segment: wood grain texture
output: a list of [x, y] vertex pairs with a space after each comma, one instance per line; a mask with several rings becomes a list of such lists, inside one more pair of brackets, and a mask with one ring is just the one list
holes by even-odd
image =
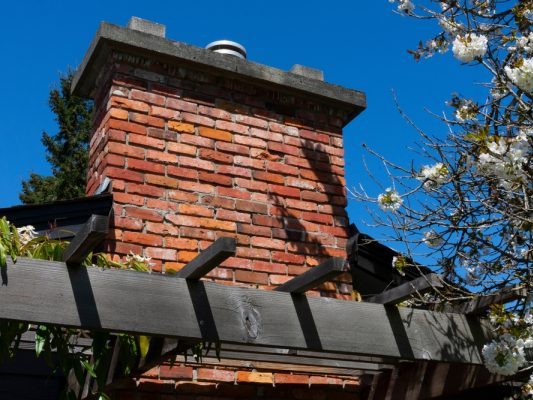
[[66, 268], [65, 263], [20, 258], [16, 264], [8, 261], [6, 285], [0, 286], [0, 318], [38, 323], [46, 323], [91, 329], [227, 343], [242, 344], [414, 360], [432, 360], [478, 364], [482, 362], [479, 349], [490, 338], [488, 324], [478, 318], [455, 314], [449, 314], [324, 298], [311, 298], [285, 293], [230, 286], [133, 271], [78, 267]]

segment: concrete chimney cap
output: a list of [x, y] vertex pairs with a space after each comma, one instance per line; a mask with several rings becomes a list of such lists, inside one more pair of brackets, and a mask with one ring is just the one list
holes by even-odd
[[247, 59], [247, 53], [245, 48], [240, 44], [236, 42], [229, 40], [218, 40], [210, 43], [204, 48], [218, 53], [232, 55], [243, 59]]

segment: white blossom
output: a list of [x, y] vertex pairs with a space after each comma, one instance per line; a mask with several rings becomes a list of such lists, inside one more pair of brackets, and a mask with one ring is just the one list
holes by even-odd
[[475, 120], [477, 115], [477, 113], [475, 109], [470, 105], [472, 104], [464, 104], [457, 109], [455, 113], [455, 116], [458, 121], [463, 122], [470, 120]]
[[130, 250], [130, 254], [126, 256], [126, 262], [129, 263], [134, 262], [138, 262], [148, 264], [151, 259], [151, 257], [144, 257], [140, 255], [132, 253]]
[[398, 10], [401, 11], [408, 13], [411, 13], [414, 9], [415, 7], [413, 3], [409, 0], [399, 0], [398, 3]]
[[461, 31], [463, 28], [462, 24], [459, 23], [451, 19], [444, 17], [446, 16], [441, 16], [439, 19], [439, 24], [443, 30], [447, 33], [451, 35], [458, 35]]
[[522, 366], [527, 362], [524, 355], [524, 343], [522, 339], [517, 339], [512, 335], [507, 333], [502, 335], [499, 340], [494, 340], [483, 347], [482, 352], [486, 367], [490, 372], [503, 375], [514, 375], [518, 370]]
[[486, 36], [482, 35], [477, 35], [472, 33], [467, 35], [463, 36], [458, 35], [453, 42], [452, 50], [456, 58], [465, 63], [484, 56], [487, 50], [488, 40]]
[[512, 82], [515, 85], [522, 90], [528, 92], [533, 92], [533, 58], [527, 58], [529, 59], [524, 59], [520, 65], [516, 67], [505, 66], [505, 72], [508, 77]]
[[30, 225], [29, 225], [17, 228], [17, 230], [19, 237], [20, 242], [22, 245], [26, 245], [30, 241], [38, 236], [38, 234], [35, 230], [34, 226]]
[[380, 194], [377, 200], [379, 205], [382, 210], [387, 211], [394, 211], [398, 210], [401, 206], [403, 202], [402, 198], [399, 195], [396, 191], [391, 189], [392, 188], [387, 188], [384, 193]]
[[435, 188], [443, 184], [447, 181], [448, 177], [448, 168], [444, 164], [439, 162], [432, 166], [424, 166], [421, 170], [417, 179], [424, 182], [423, 186], [427, 189]]
[[441, 246], [444, 242], [443, 238], [436, 232], [434, 230], [430, 230], [424, 233], [423, 242], [429, 247], [433, 248], [437, 248]]

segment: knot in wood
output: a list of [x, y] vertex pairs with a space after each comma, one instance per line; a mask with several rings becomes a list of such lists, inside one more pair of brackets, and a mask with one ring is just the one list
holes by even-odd
[[259, 336], [261, 329], [261, 317], [259, 312], [252, 302], [250, 298], [244, 297], [241, 306], [241, 315], [244, 328], [246, 336], [248, 340], [255, 340]]

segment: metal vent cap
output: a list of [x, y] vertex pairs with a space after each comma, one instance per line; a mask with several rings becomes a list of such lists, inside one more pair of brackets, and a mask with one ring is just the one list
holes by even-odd
[[238, 43], [228, 40], [218, 40], [208, 44], [205, 48], [212, 51], [222, 54], [226, 54], [238, 57], [242, 59], [246, 59], [247, 57], [246, 49]]

